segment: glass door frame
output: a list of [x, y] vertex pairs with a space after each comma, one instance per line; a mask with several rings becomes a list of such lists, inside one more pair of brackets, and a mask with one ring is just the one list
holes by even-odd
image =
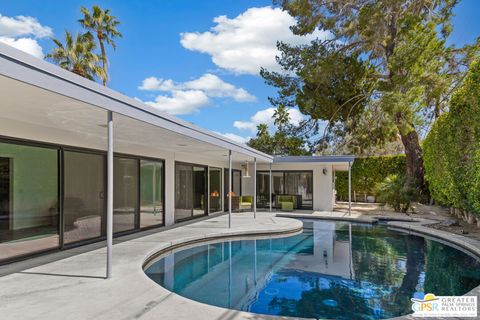
[[50, 248], [19, 255], [7, 260], [0, 262], [0, 266], [2, 265], [24, 260], [30, 257], [38, 256], [44, 254], [57, 251], [63, 248], [63, 157], [62, 146], [56, 144], [45, 142], [39, 142], [31, 140], [5, 136], [0, 135], [0, 142], [3, 143], [42, 148], [55, 150], [57, 154], [57, 220], [58, 242], [57, 246]]
[[[242, 194], [242, 170], [240, 169], [233, 169], [232, 167], [232, 177], [229, 177], [229, 168], [224, 168], [223, 181], [223, 187], [224, 209], [223, 211], [226, 212], [229, 210], [228, 205], [229, 205], [228, 200], [228, 188], [229, 180], [226, 178], [230, 179], [233, 177], [235, 172], [239, 172], [240, 174], [240, 187], [239, 194], [236, 196], [241, 196]], [[232, 180], [232, 192], [234, 187], [233, 180], [232, 178]]]
[[[209, 166], [208, 169], [208, 191], [207, 189], [208, 197], [208, 214], [214, 213], [223, 212], [225, 198], [224, 200], [224, 173], [221, 167]], [[220, 210], [211, 212], [210, 208], [210, 197], [211, 193], [210, 186], [210, 171], [211, 169], [215, 169], [219, 171], [220, 173], [220, 198]]]
[[[209, 173], [208, 166], [200, 164], [180, 161], [175, 161], [174, 176], [175, 176], [174, 187], [174, 223], [182, 222], [202, 217], [207, 216], [209, 211], [209, 196], [208, 192], [209, 186], [208, 184], [209, 180]], [[176, 179], [177, 165], [187, 166], [191, 168], [192, 176], [192, 200], [191, 213], [189, 217], [178, 219], [175, 217], [176, 205], [176, 195], [177, 181]], [[204, 199], [207, 199], [204, 203], [205, 208], [204, 209], [204, 213], [200, 215], [194, 215], [194, 207], [193, 202], [195, 194], [193, 188], [193, 181], [194, 181], [193, 177], [194, 167], [200, 167], [204, 169], [205, 178], [204, 189]]]
[[[283, 185], [282, 187], [285, 192], [286, 188], [286, 184], [285, 173], [310, 173], [312, 176], [312, 206], [310, 207], [300, 207], [299, 209], [309, 210], [313, 210], [314, 206], [314, 196], [315, 192], [314, 187], [314, 174], [313, 170], [299, 170], [291, 169], [289, 170], [271, 170], [272, 174], [277, 173], [282, 173], [283, 179]], [[257, 174], [260, 173], [266, 173], [269, 177], [269, 171], [267, 170], [257, 170]], [[272, 185], [272, 199], [274, 199], [274, 189]], [[271, 183], [273, 179], [269, 178], [269, 183]], [[275, 204], [275, 200], [271, 200], [274, 202]], [[258, 184], [258, 180], [257, 178], [257, 182]], [[258, 191], [257, 189], [257, 193], [258, 195]], [[254, 187], [257, 188], [257, 186]]]

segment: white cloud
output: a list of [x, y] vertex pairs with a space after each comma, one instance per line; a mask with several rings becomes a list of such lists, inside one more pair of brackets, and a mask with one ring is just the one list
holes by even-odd
[[[249, 121], [235, 121], [233, 125], [236, 128], [242, 130], [249, 130], [254, 133], [255, 133], [259, 124], [266, 124], [271, 127], [274, 123], [273, 116], [276, 108], [271, 107], [266, 109], [258, 111], [251, 117]], [[292, 108], [288, 109], [290, 119], [290, 123], [297, 126], [304, 117], [298, 109]]]
[[137, 88], [147, 91], [157, 91], [169, 93], [169, 95], [158, 95], [154, 102], [146, 102], [150, 105], [172, 114], [186, 114], [198, 111], [199, 108], [209, 105], [211, 98], [231, 98], [238, 102], [251, 102], [257, 99], [243, 88], [238, 88], [231, 84], [224, 81], [217, 76], [206, 72], [203, 76], [193, 80], [181, 83], [176, 83], [170, 79], [162, 79], [154, 77], [149, 77], [143, 80], [141, 85]]
[[41, 38], [48, 37], [53, 35], [52, 29], [49, 27], [41, 25], [36, 18], [27, 16], [8, 17], [0, 15], [0, 35], [12, 38], [29, 35], [37, 38]]
[[185, 114], [189, 114], [198, 111], [198, 109], [209, 104], [209, 99], [204, 92], [197, 90], [187, 90], [185, 91], [173, 91], [170, 96], [166, 96], [160, 95], [155, 98], [155, 101], [150, 101], [144, 102], [147, 104], [159, 110], [172, 114], [178, 115]]
[[214, 132], [216, 133], [227, 138], [236, 142], [246, 144], [250, 139], [250, 137], [245, 137], [241, 136], [231, 133], [226, 133]]
[[36, 18], [32, 17], [24, 16], [8, 17], [0, 15], [0, 41], [6, 44], [28, 53], [39, 58], [43, 58], [44, 54], [42, 48], [38, 43], [36, 39], [48, 37], [53, 35], [52, 29], [50, 27], [41, 25]]
[[327, 38], [329, 33], [318, 30], [308, 36], [297, 36], [292, 33], [289, 27], [295, 24], [295, 19], [285, 11], [268, 6], [250, 8], [241, 14], [231, 19], [224, 15], [216, 17], [213, 20], [216, 25], [206, 32], [187, 32], [181, 34], [181, 44], [187, 49], [209, 54], [212, 58], [213, 63], [222, 68], [237, 73], [258, 74], [261, 66], [272, 70], [279, 70], [275, 58], [279, 53], [275, 44], [280, 41], [294, 45], [308, 43], [317, 38]]
[[16, 39], [7, 37], [4, 37], [0, 36], [0, 42], [1, 42], [28, 53], [38, 58], [42, 59], [44, 56], [42, 48], [35, 39], [27, 38], [20, 38]]

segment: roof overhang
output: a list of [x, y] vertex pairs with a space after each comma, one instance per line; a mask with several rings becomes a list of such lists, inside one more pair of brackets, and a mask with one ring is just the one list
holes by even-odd
[[[0, 43], [0, 92], [10, 103], [3, 101], [1, 118], [5, 116], [4, 123], [12, 120], [25, 122], [40, 127], [49, 125], [54, 129], [59, 129], [57, 125], [68, 123], [72, 128], [64, 126], [63, 130], [75, 132], [83, 130], [84, 135], [104, 134], [104, 128], [98, 130], [99, 123], [104, 123], [106, 111], [113, 111], [116, 121], [121, 123], [119, 127], [128, 132], [119, 132], [123, 139], [147, 140], [154, 138], [144, 136], [148, 134], [155, 135], [159, 147], [169, 148], [176, 152], [195, 153], [199, 150], [210, 150], [214, 158], [220, 154], [224, 155], [226, 150], [231, 150], [237, 156], [236, 161], [255, 158], [260, 162], [272, 162], [274, 157], [167, 114], [92, 81], [84, 78], [4, 44]], [[183, 139], [189, 145], [195, 144], [196, 149], [190, 150], [181, 147]], [[17, 109], [28, 104], [29, 108], [22, 110]], [[135, 141], [141, 144], [145, 141]]]
[[286, 156], [274, 157], [273, 163], [353, 163], [355, 159], [355, 155], [336, 155], [334, 156]]

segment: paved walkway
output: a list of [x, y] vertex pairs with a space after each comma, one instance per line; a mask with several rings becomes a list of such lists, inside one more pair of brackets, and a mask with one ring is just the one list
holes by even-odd
[[0, 278], [0, 316], [1, 320], [46, 319], [174, 319], [200, 319], [270, 319], [270, 317], [257, 315], [205, 305], [171, 293], [149, 279], [142, 270], [142, 264], [148, 256], [174, 244], [213, 237], [288, 232], [294, 232], [302, 229], [302, 222], [293, 219], [277, 218], [272, 213], [259, 213], [256, 220], [251, 213], [233, 214], [232, 228], [228, 230], [228, 216], [224, 215], [203, 221], [115, 244], [113, 254], [113, 278], [105, 281], [105, 248], [83, 253], [33, 268], [11, 274]]

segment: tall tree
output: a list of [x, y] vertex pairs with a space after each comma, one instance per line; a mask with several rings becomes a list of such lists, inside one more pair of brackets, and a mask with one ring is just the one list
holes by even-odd
[[108, 78], [107, 65], [107, 57], [105, 47], [105, 42], [109, 44], [114, 49], [116, 49], [116, 45], [113, 38], [122, 37], [122, 35], [117, 29], [117, 27], [120, 23], [115, 16], [111, 15], [109, 9], [103, 10], [98, 5], [93, 5], [91, 13], [86, 7], [81, 7], [81, 11], [84, 16], [83, 19], [79, 20], [80, 24], [86, 29], [94, 33], [99, 43], [101, 51], [101, 56], [104, 72], [103, 85], [106, 86]]
[[[354, 132], [367, 113], [373, 119], [380, 117], [382, 125], [373, 138], [391, 139], [392, 134], [398, 134], [403, 145], [407, 161], [407, 183], [421, 191], [425, 191], [423, 161], [418, 130], [425, 126], [430, 114], [439, 114], [449, 97], [449, 93], [463, 78], [464, 68], [478, 52], [478, 40], [474, 45], [457, 48], [445, 44], [452, 29], [451, 22], [452, 10], [458, 0], [337, 0], [333, 1], [309, 0], [275, 0], [298, 21], [292, 28], [294, 33], [303, 35], [319, 29], [328, 32], [329, 38], [306, 47], [292, 47], [280, 43], [281, 56], [279, 62], [287, 73], [283, 74], [273, 73], [263, 70], [262, 74], [268, 82], [279, 87], [280, 100], [288, 99], [298, 104], [300, 111], [310, 116], [311, 126], [318, 126], [318, 120], [326, 120], [330, 122], [327, 128], [341, 127], [340, 132]], [[312, 71], [303, 67], [314, 66]], [[322, 99], [332, 104], [322, 104]], [[292, 79], [292, 70], [297, 78]]]
[[57, 63], [62, 68], [70, 71], [88, 79], [93, 80], [97, 78], [104, 79], [104, 70], [99, 64], [100, 58], [94, 51], [96, 46], [93, 38], [90, 33], [84, 34], [76, 34], [74, 37], [70, 32], [66, 31], [65, 34], [65, 45], [60, 40], [53, 38], [52, 40], [56, 46], [46, 57]]
[[290, 117], [288, 109], [284, 106], [279, 106], [274, 112], [273, 116], [272, 116], [276, 130], [272, 135], [269, 133], [267, 124], [261, 124], [257, 126], [257, 133], [256, 137], [251, 139], [248, 143], [249, 146], [266, 153], [276, 155], [290, 155], [294, 156], [310, 154], [306, 147], [306, 141], [300, 137], [293, 135], [290, 129]]

